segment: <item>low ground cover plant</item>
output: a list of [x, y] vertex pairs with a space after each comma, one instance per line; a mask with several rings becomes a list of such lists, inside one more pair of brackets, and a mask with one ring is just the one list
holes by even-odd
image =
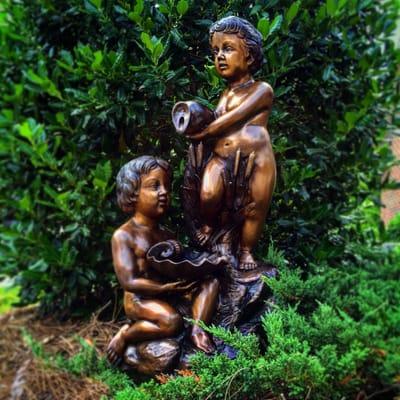
[[129, 377], [124, 373], [110, 367], [106, 360], [100, 356], [93, 345], [81, 340], [82, 350], [70, 358], [46, 353], [44, 346], [25, 334], [25, 338], [34, 354], [51, 367], [55, 367], [79, 377], [88, 377], [107, 385], [109, 389], [108, 397], [121, 400], [180, 399], [275, 399], [282, 395], [289, 399], [337, 399], [373, 396], [383, 398], [394, 398], [400, 389], [398, 372], [400, 367], [400, 294], [400, 245], [393, 250], [386, 245], [362, 246], [358, 244], [350, 246], [352, 253], [362, 257], [347, 263], [345, 269], [313, 265], [313, 272], [308, 279], [301, 278], [300, 270], [291, 269], [281, 254], [275, 254], [274, 259], [280, 261], [281, 279], [268, 281], [276, 300], [273, 311], [263, 317], [263, 330], [259, 337], [252, 335], [245, 336], [214, 327], [206, 329], [239, 351], [233, 360], [222, 354], [212, 357], [199, 353], [193, 358], [191, 370], [178, 371], [175, 375], [165, 375], [140, 383], [143, 379]]

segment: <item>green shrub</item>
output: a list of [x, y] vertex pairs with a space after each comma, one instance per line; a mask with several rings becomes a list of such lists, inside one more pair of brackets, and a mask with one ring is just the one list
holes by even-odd
[[[361, 264], [356, 260], [347, 263], [345, 267], [312, 265], [313, 270], [307, 279], [299, 277], [298, 270], [290, 269], [289, 264], [282, 272], [279, 280], [267, 280], [275, 296], [275, 309], [263, 318], [264, 333], [260, 338], [268, 343], [264, 350], [255, 335], [244, 336], [235, 331], [230, 332], [218, 327], [205, 327], [208, 331], [239, 351], [233, 360], [222, 354], [210, 357], [200, 352], [191, 359], [191, 373], [169, 378], [163, 385], [153, 380], [137, 385], [124, 373], [109, 368], [106, 361], [98, 356], [94, 348], [81, 339], [82, 350], [71, 358], [49, 356], [42, 345], [25, 333], [25, 339], [36, 356], [44, 359], [46, 363], [80, 376], [89, 376], [108, 384], [112, 398], [123, 400], [150, 399], [168, 400], [179, 399], [259, 399], [273, 394], [277, 396], [283, 393], [287, 399], [332, 399], [353, 398], [363, 390], [371, 395], [386, 389], [388, 396], [398, 390], [398, 373], [400, 366], [400, 245], [393, 251], [384, 244], [361, 248], [364, 252]], [[293, 282], [297, 282], [297, 294], [295, 298], [288, 296], [286, 292], [292, 293]]]
[[[313, 265], [313, 272], [308, 279], [300, 278], [297, 270], [286, 269], [277, 281], [268, 281], [275, 295], [276, 303], [274, 311], [263, 317], [264, 334], [260, 337], [268, 342], [266, 349], [262, 353], [255, 336], [244, 337], [236, 332], [228, 332], [216, 327], [206, 328], [216, 336], [221, 338], [239, 351], [235, 360], [223, 355], [209, 357], [201, 353], [196, 355], [192, 361], [193, 377], [178, 377], [160, 386], [153, 381], [129, 390], [133, 393], [143, 392], [156, 399], [257, 399], [264, 398], [272, 392], [276, 397], [283, 393], [288, 399], [334, 399], [353, 398], [363, 390], [371, 395], [385, 389], [388, 397], [399, 391], [398, 374], [400, 367], [400, 298], [400, 246], [395, 253], [377, 246], [366, 251], [361, 265], [357, 262], [348, 262], [345, 267], [325, 265], [322, 272], [320, 266]], [[285, 294], [285, 288], [292, 292], [293, 282], [298, 282], [297, 297], [293, 298]]]
[[354, 0], [256, 1], [249, 8], [244, 1], [161, 1], [157, 3], [139, 0], [135, 3], [114, 0], [94, 1], [89, 0], [20, 2], [6, 0], [0, 7], [1, 68], [0, 115], [1, 215], [5, 223], [0, 232], [2, 270], [18, 278], [22, 288], [21, 298], [25, 303], [40, 299], [45, 309], [78, 311], [108, 297], [113, 276], [109, 246], [110, 233], [122, 220], [115, 203], [113, 181], [119, 166], [136, 155], [154, 152], [171, 161], [175, 170], [174, 201], [169, 220], [173, 229], [179, 231], [182, 219], [178, 200], [186, 142], [174, 133], [170, 119], [170, 111], [175, 101], [194, 98], [214, 105], [223, 86], [212, 65], [208, 45], [207, 30], [211, 22], [230, 13], [239, 14], [253, 22], [263, 34], [266, 63], [258, 76], [275, 87], [275, 102], [269, 126], [279, 169], [278, 182], [266, 228], [266, 234], [259, 247], [259, 256], [266, 256], [268, 238], [272, 237], [288, 258], [298, 262], [334, 260], [341, 262], [345, 242], [352, 239], [361, 223], [354, 214], [350, 222], [348, 215], [367, 198], [377, 204], [382, 172], [390, 159], [390, 151], [381, 141], [390, 125], [388, 114], [393, 113], [398, 95], [393, 89], [398, 55], [390, 38], [395, 27], [396, 7], [394, 1], [375, 2]]

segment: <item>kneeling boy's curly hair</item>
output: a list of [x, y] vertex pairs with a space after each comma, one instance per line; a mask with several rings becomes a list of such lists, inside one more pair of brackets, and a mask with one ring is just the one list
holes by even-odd
[[135, 212], [135, 202], [136, 196], [140, 187], [140, 182], [141, 176], [157, 168], [161, 168], [165, 170], [171, 179], [172, 173], [170, 166], [167, 162], [159, 158], [148, 156], [141, 156], [130, 161], [121, 168], [116, 178], [117, 202], [122, 211], [129, 213]]

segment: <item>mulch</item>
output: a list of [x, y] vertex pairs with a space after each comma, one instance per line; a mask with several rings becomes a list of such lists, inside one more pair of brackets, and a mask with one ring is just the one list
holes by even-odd
[[53, 354], [59, 354], [69, 357], [80, 351], [81, 347], [76, 337], [81, 337], [90, 344], [94, 346], [99, 355], [103, 355], [110, 339], [117, 331], [120, 325], [113, 322], [106, 322], [99, 320], [100, 311], [92, 315], [91, 319], [87, 321], [71, 321], [61, 322], [51, 318], [42, 319], [38, 317], [37, 309], [34, 305], [23, 308], [17, 309], [0, 316], [0, 400], [81, 400], [98, 399], [107, 394], [107, 387], [100, 382], [84, 377], [75, 376], [55, 368], [51, 368], [41, 360], [35, 357], [22, 339], [22, 331], [26, 330], [35, 340], [43, 344], [46, 353]]

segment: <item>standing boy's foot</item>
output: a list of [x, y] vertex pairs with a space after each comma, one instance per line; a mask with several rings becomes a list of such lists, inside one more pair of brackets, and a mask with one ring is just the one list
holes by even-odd
[[239, 270], [253, 270], [257, 268], [258, 266], [257, 262], [254, 259], [251, 253], [247, 250], [242, 250], [241, 252], [240, 250], [239, 261]]
[[197, 229], [195, 236], [197, 241], [200, 246], [204, 246], [207, 243], [211, 236], [213, 232], [213, 228], [207, 225], [203, 225], [198, 231]]

